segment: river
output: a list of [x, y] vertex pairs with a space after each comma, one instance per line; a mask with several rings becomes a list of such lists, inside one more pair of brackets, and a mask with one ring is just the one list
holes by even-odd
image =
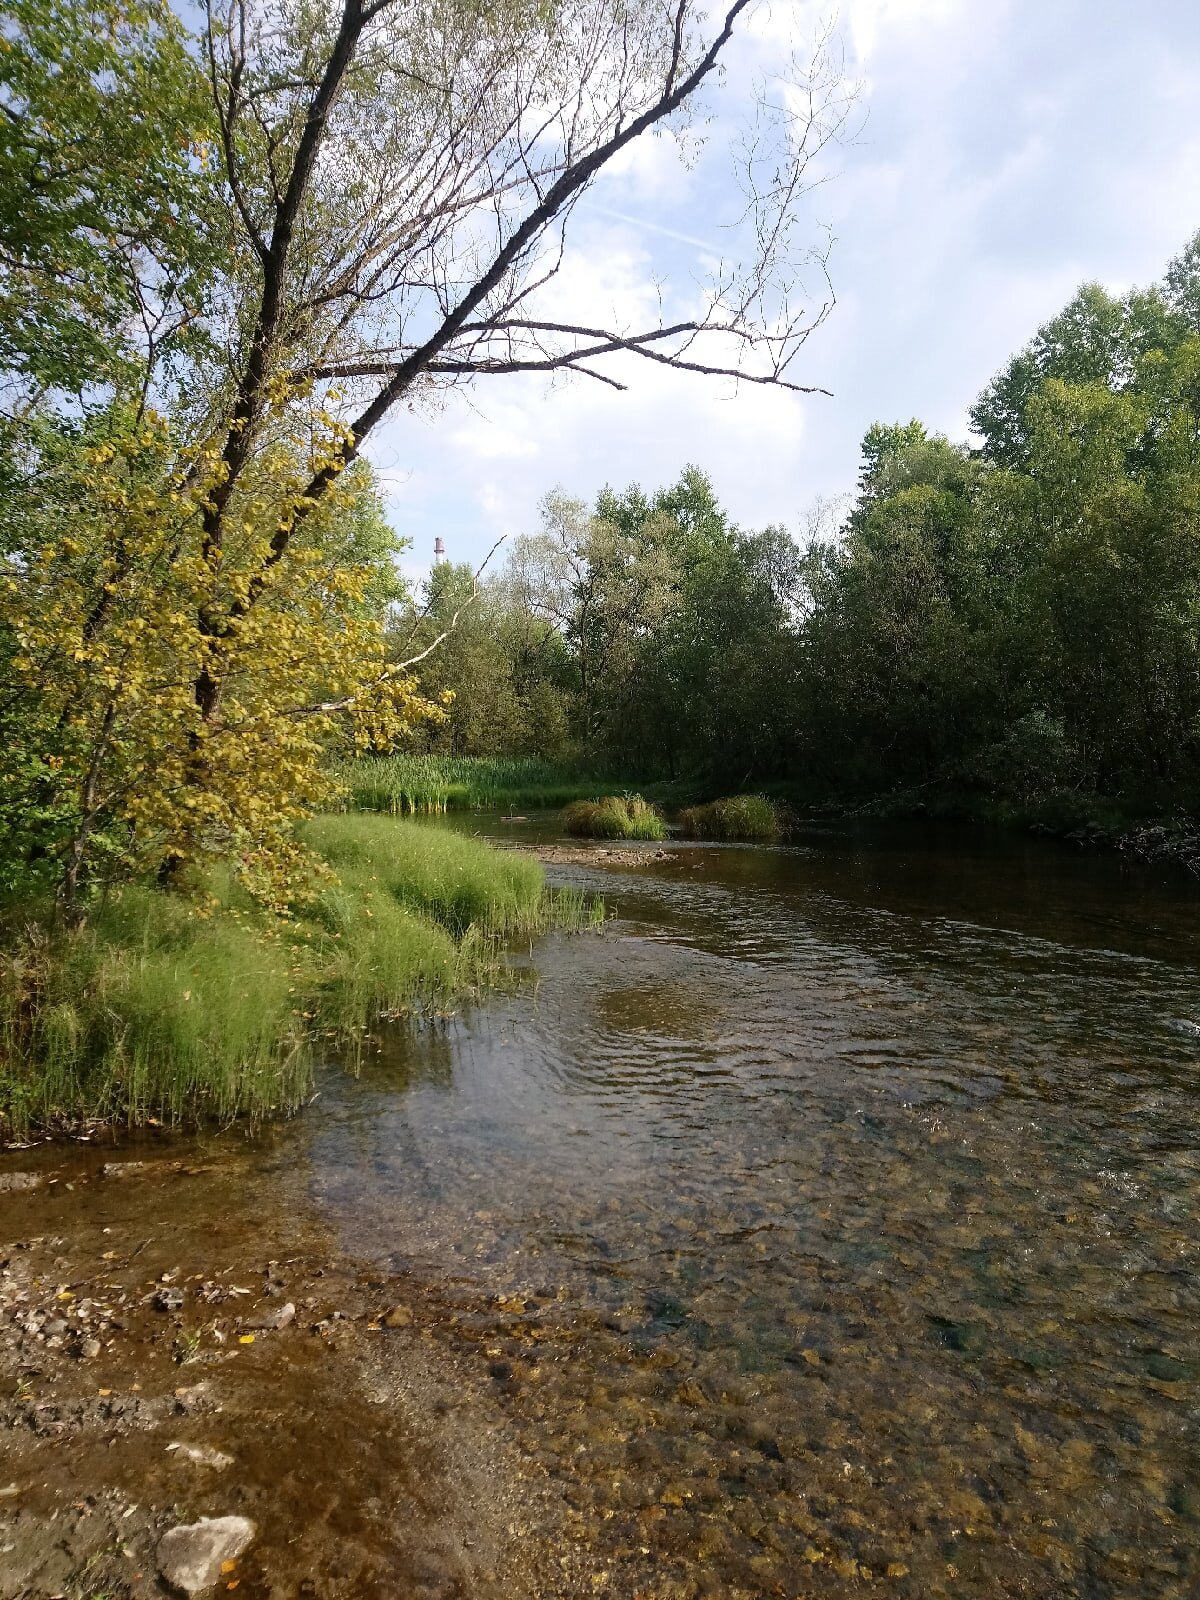
[[[345, 1254], [411, 1284], [438, 1306], [439, 1335], [485, 1369], [511, 1442], [565, 1501], [555, 1533], [596, 1554], [595, 1592], [620, 1596], [714, 1596], [1187, 1597], [1200, 1592], [1200, 942], [1196, 885], [1037, 842], [930, 828], [828, 826], [785, 848], [678, 846], [634, 869], [550, 866], [550, 879], [602, 893], [613, 915], [603, 934], [549, 936], [522, 957], [515, 989], [427, 1027], [384, 1034], [356, 1078], [329, 1072], [310, 1111], [272, 1135], [258, 1181], [319, 1222]], [[553, 825], [490, 821], [485, 833], [535, 845]]]

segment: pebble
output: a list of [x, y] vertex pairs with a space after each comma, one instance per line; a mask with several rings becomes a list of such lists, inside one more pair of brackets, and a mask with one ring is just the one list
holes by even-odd
[[382, 1325], [388, 1328], [402, 1328], [411, 1326], [414, 1320], [412, 1311], [408, 1307], [397, 1305], [387, 1311], [381, 1319]]
[[46, 1180], [43, 1174], [18, 1171], [16, 1172], [0, 1173], [0, 1193], [32, 1190], [43, 1186]]
[[217, 1518], [202, 1518], [196, 1523], [177, 1526], [163, 1535], [158, 1547], [158, 1565], [163, 1578], [173, 1588], [187, 1596], [200, 1594], [216, 1585], [221, 1578], [223, 1562], [236, 1560], [248, 1547], [256, 1536], [255, 1524], [243, 1516], [226, 1516]]
[[80, 1356], [86, 1360], [93, 1360], [100, 1355], [102, 1347], [99, 1339], [92, 1337], [84, 1340], [80, 1347]]
[[154, 1295], [153, 1302], [155, 1309], [165, 1312], [179, 1309], [183, 1306], [185, 1297], [182, 1290], [175, 1288], [162, 1288]]
[[212, 1385], [205, 1379], [195, 1384], [176, 1388], [174, 1394], [177, 1409], [183, 1413], [206, 1409], [220, 1409], [212, 1394]]
[[176, 1453], [180, 1458], [198, 1465], [208, 1466], [216, 1470], [224, 1470], [233, 1464], [234, 1460], [233, 1456], [209, 1446], [192, 1444], [186, 1442], [176, 1441], [166, 1445], [167, 1453]]
[[290, 1325], [295, 1320], [296, 1310], [295, 1304], [289, 1301], [282, 1306], [255, 1319], [246, 1321], [243, 1325], [248, 1329], [259, 1331], [280, 1330]]

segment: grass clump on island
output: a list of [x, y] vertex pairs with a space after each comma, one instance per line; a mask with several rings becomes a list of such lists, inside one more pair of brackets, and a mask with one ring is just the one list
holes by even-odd
[[718, 842], [765, 841], [776, 839], [785, 831], [782, 810], [777, 804], [760, 795], [740, 795], [715, 800], [708, 803], [684, 808], [679, 813], [680, 828], [685, 837]]
[[566, 806], [562, 814], [563, 830], [571, 836], [602, 839], [646, 840], [655, 841], [665, 838], [667, 830], [664, 820], [656, 808], [639, 795], [608, 795], [595, 800], [578, 800]]
[[518, 809], [557, 808], [574, 799], [596, 793], [604, 780], [580, 775], [569, 767], [535, 758], [496, 758], [401, 754], [364, 756], [338, 764], [334, 773], [344, 788], [348, 809], [401, 816], [476, 809]]
[[191, 1124], [294, 1110], [310, 1094], [318, 1040], [352, 1040], [382, 1017], [442, 1004], [503, 972], [503, 939], [556, 927], [585, 928], [603, 916], [600, 904], [568, 891], [548, 891], [538, 862], [448, 832], [390, 819], [342, 816], [314, 818], [305, 829], [308, 844], [337, 874], [282, 918], [252, 903], [227, 874], [209, 878], [195, 897], [133, 884], [97, 907], [87, 926], [75, 932], [56, 932], [27, 923], [0, 962], [0, 1144], [42, 1132], [105, 1123]]

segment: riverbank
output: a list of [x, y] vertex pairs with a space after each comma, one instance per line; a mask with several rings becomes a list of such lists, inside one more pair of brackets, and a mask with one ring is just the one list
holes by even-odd
[[699, 797], [703, 786], [692, 780], [659, 779], [648, 784], [610, 771], [588, 770], [576, 764], [530, 758], [495, 758], [397, 754], [382, 756], [365, 756], [334, 766], [332, 775], [341, 783], [347, 809], [398, 816], [447, 814], [475, 810], [521, 811], [559, 809], [573, 802], [640, 790], [656, 804], [665, 807], [681, 806]]
[[325, 1600], [390, 1600], [398, 1591], [419, 1600], [594, 1594], [575, 1544], [561, 1532], [564, 1509], [536, 1465], [505, 1439], [495, 1359], [459, 1339], [451, 1349], [445, 1307], [420, 1285], [349, 1256], [311, 1217], [283, 1209], [259, 1183], [267, 1151], [179, 1145], [118, 1160], [78, 1152], [5, 1166], [0, 1231], [0, 1424], [6, 1444], [0, 1478], [0, 1594], [139, 1600], [161, 1595], [170, 1563], [170, 1530], [209, 1518], [243, 1517], [252, 1527], [250, 1546], [213, 1571], [218, 1590], [254, 1597], [318, 1594]]
[[606, 780], [568, 766], [535, 758], [500, 759], [399, 754], [384, 756], [367, 756], [342, 763], [333, 772], [344, 788], [347, 805], [354, 810], [404, 816], [479, 809], [519, 809], [556, 808], [600, 792]]
[[247, 898], [229, 874], [209, 876], [188, 895], [132, 884], [100, 903], [83, 930], [56, 932], [36, 910], [9, 914], [14, 937], [0, 970], [0, 1144], [111, 1123], [184, 1125], [290, 1113], [308, 1098], [317, 1044], [351, 1046], [377, 1021], [424, 1009], [443, 1009], [504, 973], [502, 941], [555, 927], [584, 928], [603, 912], [572, 892], [548, 891], [540, 867], [473, 839], [389, 818], [339, 815], [312, 819], [304, 836], [327, 873], [286, 915], [273, 915]]
[[[749, 800], [761, 795], [784, 808], [776, 828], [786, 835], [791, 824], [808, 820], [868, 818], [966, 823], [1058, 840], [1073, 847], [1113, 851], [1145, 861], [1174, 864], [1200, 876], [1200, 823], [1174, 800], [1129, 800], [1072, 790], [1026, 801], [944, 782], [868, 795], [818, 796], [806, 783], [775, 779], [753, 784]], [[547, 811], [607, 795], [638, 792], [668, 816], [709, 805], [728, 794], [728, 786], [702, 776], [648, 779], [584, 772], [574, 765], [531, 758], [506, 759], [402, 755], [359, 758], [338, 768], [349, 809], [399, 816], [473, 811]]]
[[1021, 802], [1007, 797], [932, 786], [893, 792], [859, 801], [845, 800], [818, 804], [801, 802], [793, 785], [767, 785], [767, 792], [792, 804], [800, 815], [841, 819], [870, 818], [892, 821], [950, 822], [1031, 835], [1079, 848], [1118, 853], [1149, 863], [1179, 866], [1193, 876], [1200, 876], [1200, 821], [1184, 810], [1128, 804], [1102, 795], [1070, 792], [1053, 795], [1035, 802]]

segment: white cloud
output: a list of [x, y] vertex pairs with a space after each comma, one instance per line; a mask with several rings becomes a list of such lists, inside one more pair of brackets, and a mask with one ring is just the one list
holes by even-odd
[[[1190, 0], [1166, 0], [1133, 16], [1119, 0], [996, 0], [842, 0], [841, 19], [850, 75], [867, 74], [872, 86], [869, 120], [855, 143], [839, 154], [840, 175], [810, 201], [811, 225], [828, 218], [838, 238], [831, 269], [841, 304], [799, 357], [794, 376], [834, 389], [834, 401], [730, 385], [627, 360], [618, 373], [631, 387], [623, 396], [584, 379], [553, 387], [533, 377], [490, 380], [451, 398], [434, 418], [399, 417], [374, 444], [397, 525], [416, 539], [412, 563], [423, 563], [440, 533], [457, 559], [479, 559], [496, 533], [532, 527], [539, 498], [557, 483], [588, 497], [606, 482], [665, 484], [692, 460], [710, 472], [722, 499], [745, 525], [798, 521], [806, 503], [854, 484], [859, 439], [871, 421], [920, 415], [933, 427], [961, 435], [970, 400], [1003, 362], [1088, 277], [1119, 287], [1152, 280], [1200, 222], [1200, 43]], [[664, 315], [695, 303], [707, 264], [701, 240], [722, 249], [721, 225], [737, 208], [728, 173], [729, 108], [711, 97], [707, 148], [689, 169], [672, 138], [636, 145], [579, 211], [564, 267], [548, 301], [565, 320], [630, 328], [658, 321], [660, 279], [666, 282]], [[736, 101], [757, 74], [781, 70], [790, 39], [813, 31], [828, 7], [805, 2], [761, 7], [730, 61], [727, 92]]]
[[666, 199], [677, 200], [682, 186], [686, 186], [688, 179], [688, 167], [681, 135], [668, 128], [637, 140], [624, 147], [607, 169], [606, 180], [610, 183], [615, 181], [633, 204], [649, 204]]

